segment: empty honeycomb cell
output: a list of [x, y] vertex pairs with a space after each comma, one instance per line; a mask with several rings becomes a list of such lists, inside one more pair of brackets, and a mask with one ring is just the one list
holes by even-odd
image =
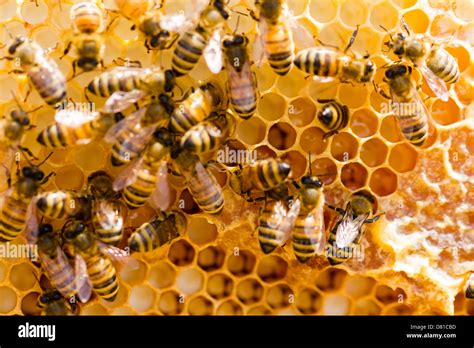
[[285, 150], [291, 147], [295, 143], [296, 137], [296, 133], [294, 129], [289, 123], [279, 122], [273, 125], [272, 125], [269, 131], [268, 138], [269, 143], [277, 149], [280, 150]]
[[36, 276], [35, 272], [30, 264], [24, 263], [14, 265], [11, 269], [9, 279], [11, 283], [17, 290], [24, 291], [28, 290], [32, 288], [36, 282]]
[[268, 283], [272, 283], [282, 279], [286, 276], [288, 268], [288, 263], [279, 256], [272, 255], [268, 255], [260, 258], [257, 270], [257, 274], [264, 282]]
[[184, 301], [185, 301], [184, 297], [173, 290], [168, 291], [164, 292], [160, 295], [158, 302], [158, 308], [163, 314], [168, 315], [178, 315], [183, 311], [184, 307]]
[[400, 173], [408, 172], [414, 169], [416, 165], [418, 156], [418, 152], [415, 151], [412, 146], [404, 143], [398, 144], [393, 147], [390, 152], [389, 160], [389, 164], [391, 168]]
[[391, 142], [397, 142], [402, 140], [404, 136], [400, 134], [399, 126], [398, 124], [398, 120], [396, 116], [388, 116], [383, 118], [380, 129], [380, 133], [382, 137]]
[[201, 268], [207, 272], [210, 272], [218, 269], [222, 267], [225, 259], [225, 251], [221, 247], [215, 246], [209, 246], [199, 252], [198, 257], [198, 264]]
[[80, 168], [74, 165], [68, 165], [60, 168], [56, 171], [56, 175], [54, 178], [54, 180], [58, 188], [58, 189], [69, 190], [74, 190], [79, 191], [82, 189], [84, 182], [84, 175]]
[[344, 27], [340, 23], [335, 22], [325, 26], [320, 32], [318, 38], [323, 45], [329, 45], [334, 46], [335, 49], [339, 51], [343, 51], [349, 41], [352, 31]]
[[198, 297], [191, 299], [188, 305], [188, 312], [190, 315], [203, 316], [208, 315], [212, 315], [214, 311], [214, 307], [212, 301], [211, 301], [207, 298], [203, 296], [198, 296]]
[[120, 275], [121, 280], [125, 282], [130, 285], [136, 285], [142, 283], [146, 277], [147, 273], [147, 265], [143, 262], [139, 260], [136, 260], [137, 267], [125, 267], [121, 270]]
[[276, 152], [266, 145], [263, 145], [258, 147], [253, 151], [256, 151], [258, 160], [259, 159], [271, 158], [275, 158], [277, 157]]
[[292, 14], [292, 15], [297, 16], [302, 15], [306, 8], [306, 2], [304, 1], [288, 1], [288, 7]]
[[24, 21], [30, 24], [36, 24], [41, 23], [45, 21], [48, 15], [48, 8], [46, 4], [42, 1], [38, 1], [38, 6], [36, 6], [35, 2], [28, 1], [23, 3], [21, 6], [21, 16]]
[[10, 19], [15, 16], [17, 7], [17, 5], [16, 1], [12, 0], [5, 0], [7, 1], [2, 1], [0, 4], [0, 21], [4, 22]]
[[351, 190], [356, 190], [364, 186], [367, 180], [368, 174], [367, 169], [362, 165], [356, 162], [352, 162], [344, 165], [341, 170], [340, 176], [342, 184], [346, 187]]
[[459, 80], [454, 87], [456, 94], [457, 95], [460, 102], [466, 105], [467, 105], [471, 104], [474, 100], [474, 80], [470, 78], [466, 75], [463, 75]]
[[124, 56], [126, 56], [129, 61], [140, 61], [141, 65], [145, 67], [149, 66], [151, 63], [151, 55], [147, 55], [147, 50], [143, 44], [143, 43], [139, 42], [135, 42], [133, 43], [128, 45], [125, 52]]
[[218, 307], [215, 314], [220, 315], [229, 316], [238, 315], [242, 315], [243, 311], [242, 306], [235, 301], [230, 299], [221, 303]]
[[68, 153], [68, 150], [64, 149], [57, 149], [59, 150], [55, 150], [51, 156], [48, 161], [48, 163], [54, 166], [62, 166], [65, 164]]
[[76, 149], [73, 154], [74, 161], [83, 171], [88, 172], [92, 172], [101, 169], [106, 161], [110, 161], [106, 156], [104, 148], [99, 144], [93, 141], [92, 143], [78, 147]]
[[387, 168], [379, 168], [372, 173], [370, 180], [369, 185], [373, 193], [379, 196], [386, 196], [392, 194], [397, 188], [397, 176], [391, 169]]
[[433, 104], [431, 110], [431, 115], [436, 122], [441, 125], [449, 125], [453, 123], [457, 122], [461, 120], [461, 116], [459, 108], [455, 102], [451, 98], [447, 102], [443, 102], [440, 100], [436, 100]]
[[311, 166], [311, 170], [314, 175], [318, 176], [321, 181], [322, 181], [324, 185], [329, 185], [335, 181], [337, 177], [337, 166], [330, 158], [324, 157], [323, 158], [319, 158], [312, 162]]
[[388, 149], [384, 142], [378, 138], [371, 138], [364, 143], [361, 147], [360, 152], [360, 157], [363, 162], [370, 167], [374, 167], [380, 165], [384, 163], [388, 153]]
[[457, 33], [457, 38], [472, 46], [474, 43], [474, 34], [473, 36], [474, 30], [474, 21], [470, 23], [462, 26]]
[[263, 295], [263, 287], [258, 280], [251, 278], [247, 279], [243, 280], [237, 284], [236, 289], [236, 293], [237, 297], [243, 304], [248, 305], [255, 303], [260, 301]]
[[234, 285], [232, 278], [225, 274], [221, 273], [210, 276], [207, 282], [207, 291], [210, 296], [216, 299], [221, 299], [230, 296], [233, 290]]
[[303, 314], [314, 314], [318, 312], [322, 307], [324, 298], [319, 292], [315, 290], [310, 288], [306, 288], [298, 292], [296, 296], [296, 306], [299, 311]]
[[466, 22], [470, 22], [474, 21], [474, 4], [470, 1], [455, 1], [457, 2], [453, 2], [453, 11], [456, 16], [457, 17], [462, 20]]
[[243, 32], [248, 32], [252, 30], [256, 22], [249, 16], [242, 16], [237, 12], [243, 13], [247, 13], [247, 7], [243, 6], [236, 6], [232, 8], [235, 12], [230, 15], [228, 22], [229, 27], [236, 31]]
[[400, 316], [407, 315], [411, 315], [413, 314], [413, 310], [408, 305], [404, 304], [398, 304], [393, 306], [392, 306], [384, 311], [384, 314], [387, 315], [393, 315]]
[[257, 84], [260, 91], [265, 91], [272, 87], [274, 85], [276, 77], [276, 74], [274, 74], [271, 68], [268, 64], [264, 64], [258, 69], [256, 69], [256, 72]]
[[17, 81], [14, 77], [10, 75], [6, 75], [2, 74], [1, 76], [0, 74], [0, 85], [1, 83], [2, 87], [0, 90], [0, 102], [5, 102], [11, 100], [12, 98], [10, 91], [14, 91], [18, 89], [18, 85]]
[[311, 0], [309, 7], [309, 11], [312, 18], [317, 21], [323, 23], [330, 22], [337, 14], [338, 6], [336, 1], [332, 0]]
[[300, 145], [305, 152], [311, 152], [311, 154], [321, 154], [326, 148], [328, 143], [328, 139], [323, 139], [325, 132], [320, 128], [316, 127], [312, 127], [303, 131], [300, 137]]
[[325, 298], [323, 307], [321, 312], [325, 315], [345, 315], [349, 314], [350, 310], [351, 304], [350, 300], [346, 297], [342, 295], [330, 295]]
[[289, 151], [284, 154], [281, 158], [286, 163], [290, 164], [291, 168], [291, 176], [294, 180], [299, 178], [305, 173], [306, 169], [306, 158], [301, 155], [300, 152], [294, 151]]
[[59, 36], [57, 31], [51, 29], [50, 27], [46, 26], [42, 26], [35, 30], [31, 35], [32, 39], [39, 43], [44, 49], [54, 49], [56, 45], [59, 41]]
[[403, 9], [409, 8], [413, 6], [417, 3], [417, 0], [391, 0], [395, 5]]
[[331, 153], [332, 157], [339, 161], [344, 162], [348, 161], [352, 159], [357, 155], [358, 147], [358, 141], [349, 133], [345, 132], [341, 132], [341, 133], [334, 135], [331, 142]]
[[10, 312], [15, 308], [17, 301], [17, 295], [14, 290], [9, 287], [5, 286], [1, 286], [3, 287], [0, 287], [0, 313], [4, 313], [5, 314]]
[[373, 278], [359, 275], [355, 275], [348, 278], [345, 285], [345, 292], [349, 295], [355, 298], [359, 298], [369, 294], [372, 290], [376, 282]]
[[247, 315], [261, 316], [266, 315], [271, 315], [272, 313], [270, 309], [265, 306], [261, 306], [261, 305], [252, 308], [248, 310]]
[[368, 7], [363, 1], [359, 0], [354, 0], [356, 1], [346, 2], [342, 3], [339, 12], [340, 19], [347, 25], [351, 27], [355, 27], [365, 22], [367, 18], [368, 12]]
[[342, 286], [347, 276], [347, 272], [344, 270], [336, 268], [328, 268], [320, 273], [316, 278], [315, 285], [321, 290], [325, 292], [330, 292], [339, 290]]
[[381, 311], [381, 309], [379, 305], [374, 301], [370, 299], [362, 299], [355, 302], [353, 313], [355, 315], [380, 315]]
[[409, 27], [411, 32], [418, 33], [425, 33], [428, 28], [429, 24], [429, 19], [426, 13], [420, 9], [413, 9], [415, 10], [408, 11], [404, 13], [404, 19], [407, 24]]
[[133, 309], [140, 313], [145, 312], [153, 307], [155, 299], [155, 293], [149, 286], [145, 285], [140, 285], [132, 288], [130, 292], [129, 303]]
[[148, 281], [155, 287], [161, 289], [171, 286], [175, 283], [176, 276], [176, 272], [174, 268], [166, 261], [159, 261], [151, 267], [149, 271]]
[[311, 123], [314, 119], [316, 112], [316, 108], [313, 102], [309, 99], [305, 97], [300, 97], [293, 100], [289, 103], [288, 110], [288, 115], [291, 122], [294, 126], [299, 127], [303, 127]]
[[313, 101], [335, 99], [337, 95], [339, 85], [336, 80], [325, 82], [321, 82], [317, 79], [311, 79], [309, 87], [309, 95]]
[[[370, 94], [370, 98], [369, 100], [373, 110], [380, 113], [385, 113], [387, 109], [387, 105], [389, 105], [387, 99], [381, 96], [378, 92], [374, 91]], [[388, 88], [384, 88], [385, 92], [388, 93]]]
[[108, 314], [108, 312], [106, 308], [100, 304], [98, 303], [93, 303], [95, 304], [87, 305], [83, 308], [82, 307], [81, 313], [82, 315], [91, 316], [103, 316]]
[[406, 299], [406, 295], [405, 293], [402, 289], [398, 288], [394, 290], [389, 287], [385, 285], [378, 285], [376, 288], [375, 295], [376, 299], [381, 302], [381, 303], [386, 304], [392, 303], [398, 301], [402, 301]]
[[266, 301], [270, 307], [275, 309], [279, 309], [287, 307], [294, 301], [294, 293], [292, 289], [286, 284], [278, 284], [269, 288], [266, 294]]
[[367, 88], [363, 85], [341, 84], [338, 94], [339, 99], [340, 103], [354, 109], [361, 107], [365, 102], [367, 98], [368, 92]]
[[188, 223], [187, 232], [190, 239], [196, 244], [201, 245], [209, 243], [215, 240], [218, 234], [216, 226], [208, 221], [207, 219], [199, 218], [191, 219]]
[[[357, 53], [356, 57], [360, 58], [368, 54], [371, 55], [378, 53], [382, 44], [382, 36], [378, 32], [374, 30], [370, 27], [360, 27], [359, 31], [356, 39], [351, 47], [351, 51]], [[367, 90], [363, 91], [362, 90], [363, 85], [359, 85], [356, 90], [360, 90], [360, 93], [364, 93], [364, 101], [367, 94]]]
[[37, 300], [40, 294], [37, 292], [32, 292], [23, 297], [23, 298], [21, 302], [21, 311], [23, 315], [29, 316], [34, 315], [36, 316], [41, 314], [41, 310], [37, 305]]
[[6, 276], [8, 270], [8, 266], [0, 260], [0, 283], [3, 282]]
[[[293, 67], [291, 71], [287, 75], [279, 77], [277, 81], [278, 91], [289, 98], [293, 98], [299, 96], [305, 86], [307, 81], [305, 78], [305, 74], [300, 70], [294, 67]], [[277, 111], [276, 106], [274, 110], [275, 113]]]
[[274, 93], [266, 93], [260, 98], [258, 105], [258, 112], [260, 116], [266, 120], [270, 121], [274, 121], [280, 119], [283, 115], [285, 111], [286, 107], [286, 103], [284, 98], [278, 94]]
[[188, 189], [184, 189], [181, 193], [179, 200], [179, 206], [182, 210], [184, 212], [188, 214], [195, 214], [199, 212], [200, 210], [199, 206], [197, 205]]
[[240, 250], [238, 255], [233, 254], [228, 257], [227, 264], [227, 268], [234, 276], [239, 277], [245, 276], [251, 274], [255, 267], [256, 261], [256, 257], [252, 252], [245, 250]]
[[123, 40], [129, 41], [134, 39], [138, 36], [137, 30], [131, 30], [132, 24], [131, 22], [124, 18], [119, 17], [114, 23], [111, 27], [111, 29], [115, 35], [117, 37], [122, 39]]
[[193, 268], [189, 268], [181, 271], [178, 275], [176, 279], [176, 285], [178, 290], [183, 294], [187, 295], [191, 295], [196, 293], [201, 290], [203, 286], [204, 278], [202, 274], [199, 270]]
[[173, 243], [170, 247], [168, 254], [168, 258], [171, 262], [177, 266], [185, 266], [193, 262], [195, 255], [195, 251], [192, 245], [187, 241], [183, 239]]
[[370, 15], [370, 22], [373, 28], [378, 29], [376, 30], [384, 31], [380, 26], [385, 27], [388, 31], [396, 27], [398, 23], [398, 12], [396, 8], [388, 1], [384, 1], [372, 7]]
[[236, 134], [239, 138], [242, 141], [249, 145], [259, 144], [264, 138], [266, 134], [266, 127], [263, 121], [255, 116], [238, 124], [236, 130]]

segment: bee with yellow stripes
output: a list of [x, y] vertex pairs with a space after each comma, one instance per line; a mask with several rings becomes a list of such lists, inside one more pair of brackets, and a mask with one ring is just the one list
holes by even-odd
[[188, 189], [193, 198], [202, 211], [212, 214], [218, 213], [223, 209], [224, 203], [224, 198], [221, 186], [219, 184], [216, 179], [201, 162], [198, 156], [184, 149], [177, 143], [172, 150], [171, 157], [176, 165], [180, 174], [184, 177]]
[[59, 291], [52, 289], [45, 291], [38, 297], [37, 301], [37, 305], [41, 310], [41, 316], [61, 316], [76, 315], [78, 308], [76, 305], [68, 301], [63, 297]]
[[91, 202], [86, 198], [80, 196], [74, 192], [60, 190], [56, 191], [49, 191], [36, 195], [36, 207], [45, 217], [53, 219], [60, 219], [69, 216], [81, 216], [86, 220], [88, 215], [87, 215], [90, 208], [89, 203]]
[[433, 128], [431, 124], [431, 116], [425, 105], [418, 94], [416, 86], [411, 75], [412, 71], [412, 67], [404, 64], [392, 64], [385, 72], [384, 82], [386, 82], [390, 88], [390, 96], [387, 96], [383, 90], [376, 88], [380, 95], [389, 100], [393, 101], [395, 109], [395, 113], [398, 119], [398, 123], [402, 133], [407, 140], [414, 146], [422, 146], [425, 142]]
[[424, 35], [415, 35], [411, 34], [408, 26], [403, 17], [401, 17], [401, 25], [406, 32], [406, 36], [403, 32], [399, 32], [393, 37], [383, 26], [382, 28], [390, 35], [390, 40], [385, 43], [389, 50], [393, 50], [393, 53], [401, 59], [404, 58], [410, 61], [419, 69], [432, 91], [443, 101], [448, 101], [448, 89], [447, 85], [453, 84], [459, 80], [460, 74], [459, 66], [457, 60], [448, 52], [432, 39]]
[[313, 76], [313, 78], [322, 82], [330, 81], [337, 79], [344, 83], [367, 83], [372, 81], [375, 73], [376, 67], [373, 61], [369, 60], [367, 55], [361, 58], [354, 57], [345, 54], [354, 42], [358, 32], [358, 27], [353, 33], [349, 43], [343, 53], [328, 47], [313, 47], [304, 49], [298, 52], [295, 57], [294, 63], [297, 68], [306, 73]]
[[345, 105], [340, 104], [334, 100], [318, 100], [318, 102], [323, 104], [320, 110], [317, 115], [319, 121], [323, 127], [326, 132], [324, 135], [324, 138], [328, 138], [347, 126], [349, 121], [349, 108]]
[[29, 79], [29, 81], [48, 105], [55, 106], [63, 101], [66, 97], [66, 79], [56, 63], [51, 58], [47, 57], [46, 53], [39, 44], [24, 37], [18, 36], [8, 47], [8, 56], [1, 59], [18, 60], [20, 69], [13, 70], [14, 73], [26, 73]]
[[230, 103], [234, 111], [243, 119], [249, 119], [255, 113], [257, 105], [257, 82], [255, 76], [251, 70], [249, 57], [247, 52], [248, 38], [242, 35], [233, 35], [225, 38], [223, 42], [223, 48], [226, 59], [226, 69], [228, 77], [228, 90]]
[[183, 136], [180, 141], [183, 148], [191, 152], [199, 154], [216, 150], [234, 131], [235, 127], [235, 121], [231, 113], [226, 112], [217, 114], [198, 124], [189, 129]]
[[360, 254], [357, 249], [359, 249], [363, 236], [363, 225], [376, 222], [384, 213], [377, 215], [372, 218], [368, 218], [371, 214], [375, 213], [376, 205], [375, 197], [366, 191], [358, 191], [351, 195], [345, 209], [338, 208], [328, 205], [329, 208], [335, 210], [340, 216], [333, 227], [330, 232], [326, 249], [326, 255], [328, 260], [331, 265], [336, 265], [355, 257]]
[[160, 211], [157, 216], [150, 221], [145, 223], [136, 229], [131, 235], [129, 241], [129, 246], [132, 251], [137, 252], [150, 252], [170, 242], [184, 233], [186, 229], [186, 218], [178, 212], [173, 212], [167, 213]]
[[210, 116], [212, 112], [217, 111], [223, 103], [223, 99], [224, 97], [222, 89], [215, 83], [210, 82], [200, 86], [199, 88], [190, 90], [181, 102], [177, 103], [176, 107], [171, 116], [169, 127], [172, 132], [181, 134], [203, 121]]
[[69, 253], [74, 257], [75, 267], [78, 272], [77, 276], [89, 280], [95, 293], [102, 299], [108, 301], [114, 301], [117, 296], [119, 290], [119, 286], [116, 269], [111, 260], [123, 262], [133, 269], [136, 268], [136, 261], [130, 258], [127, 252], [112, 246], [99, 242], [95, 235], [83, 221], [75, 220], [69, 220], [63, 227], [62, 235], [66, 243], [66, 247]]

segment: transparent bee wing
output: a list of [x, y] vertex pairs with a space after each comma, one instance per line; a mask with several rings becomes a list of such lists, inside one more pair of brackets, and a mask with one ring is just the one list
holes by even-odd
[[319, 256], [324, 250], [325, 242], [326, 238], [325, 231], [324, 217], [322, 211], [315, 210], [307, 215], [305, 218], [306, 221], [304, 230], [305, 234], [310, 235], [318, 235], [317, 247], [316, 251]]
[[266, 34], [267, 28], [267, 24], [265, 20], [261, 19], [258, 24], [259, 31], [259, 35], [256, 35], [254, 41], [253, 45], [252, 54], [253, 60], [258, 68], [260, 68], [263, 64], [265, 60], [266, 55], [265, 54], [263, 40], [263, 36], [265, 32]]
[[96, 242], [100, 249], [102, 253], [110, 257], [113, 261], [118, 263], [122, 266], [134, 270], [139, 268], [139, 264], [137, 260], [130, 256], [129, 252], [125, 250], [109, 245], [99, 241]]
[[151, 197], [156, 207], [165, 212], [169, 207], [171, 203], [171, 189], [168, 180], [168, 167], [166, 161], [162, 161], [157, 173], [157, 179], [155, 189]]
[[312, 77], [314, 81], [322, 83], [326, 83], [334, 81], [334, 77], [324, 77], [315, 75]]
[[38, 223], [37, 214], [36, 203], [36, 199], [34, 198], [30, 203], [28, 207], [27, 214], [28, 218], [25, 229], [25, 233], [27, 240], [30, 244], [35, 244], [38, 236], [37, 234], [38, 232]]
[[96, 112], [86, 112], [79, 110], [73, 110], [61, 109], [56, 112], [55, 117], [56, 122], [69, 128], [76, 128], [80, 126], [97, 118], [99, 114]]
[[300, 199], [296, 199], [290, 206], [290, 210], [289, 208], [286, 218], [285, 225], [285, 237], [283, 241], [282, 240], [282, 244], [286, 242], [289, 238], [291, 234], [291, 231], [298, 216], [300, 211], [301, 205]]
[[14, 187], [13, 186], [0, 193], [0, 211], [2, 211], [3, 206], [7, 197], [11, 195], [14, 189]]
[[119, 191], [130, 185], [134, 183], [136, 179], [143, 162], [143, 157], [135, 160], [130, 164], [118, 175], [114, 181], [113, 186], [114, 191]]
[[139, 90], [135, 89], [128, 92], [120, 91], [114, 92], [107, 100], [103, 108], [103, 112], [110, 113], [120, 112], [124, 110], [146, 96], [146, 92]]
[[41, 263], [46, 272], [47, 273], [52, 285], [57, 288], [63, 296], [67, 297], [76, 292], [77, 287], [76, 283], [71, 283], [74, 284], [70, 287], [65, 287], [60, 284], [64, 282], [63, 275], [68, 274], [74, 274], [74, 271], [68, 259], [64, 253], [59, 245], [58, 245], [56, 249], [56, 257], [53, 259], [48, 256], [41, 253], [40, 254]]
[[104, 140], [108, 143], [112, 143], [116, 140], [117, 134], [121, 133], [122, 130], [130, 125], [133, 125], [139, 122], [144, 115], [146, 110], [146, 108], [142, 108], [137, 111], [114, 125], [108, 130], [104, 138]]
[[344, 215], [337, 229], [336, 234], [336, 246], [339, 248], [345, 248], [357, 238], [361, 232], [362, 225], [367, 218], [368, 214], [357, 216], [354, 220], [352, 217], [352, 210], [348, 209]]
[[110, 228], [123, 226], [123, 218], [121, 214], [121, 207], [118, 201], [103, 200], [99, 200], [94, 203], [95, 214], [98, 222], [102, 228], [106, 229], [110, 229]]
[[74, 262], [75, 266], [75, 274], [76, 292], [79, 299], [82, 303], [86, 303], [89, 299], [92, 293], [92, 286], [89, 277], [86, 263], [82, 256], [76, 253]]
[[285, 23], [288, 23], [290, 29], [292, 33], [292, 37], [294, 44], [298, 49], [302, 49], [312, 47], [314, 47], [314, 38], [310, 31], [299, 22], [294, 16], [292, 12], [288, 8], [287, 4], [283, 4], [283, 15], [286, 19]]
[[426, 65], [424, 62], [418, 65], [418, 69], [419, 68], [425, 80], [431, 89], [436, 95], [440, 99], [445, 102], [447, 102], [449, 98], [448, 93], [448, 89], [445, 82], [434, 74]]
[[152, 125], [152, 126], [142, 128], [140, 133], [137, 135], [130, 137], [126, 140], [121, 143], [124, 148], [129, 148], [129, 146], [131, 146], [139, 152], [143, 151], [146, 147], [147, 144], [150, 140], [154, 131], [155, 131], [157, 127], [156, 125]]
[[205, 48], [203, 54], [207, 65], [210, 71], [214, 74], [218, 74], [221, 70], [223, 66], [223, 58], [221, 46], [221, 30], [215, 30], [208, 44]]
[[188, 30], [194, 26], [195, 20], [194, 21], [195, 16], [188, 17], [185, 13], [175, 13], [162, 16], [160, 20], [160, 27], [163, 29], [168, 31], [172, 33], [182, 33]]

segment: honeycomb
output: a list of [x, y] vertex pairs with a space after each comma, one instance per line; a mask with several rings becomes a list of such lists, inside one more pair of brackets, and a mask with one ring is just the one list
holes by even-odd
[[[415, 71], [420, 93], [432, 115], [436, 131], [430, 137], [427, 148], [414, 148], [397, 132], [395, 115], [381, 112], [383, 100], [372, 86], [315, 82], [294, 67], [285, 77], [277, 76], [266, 63], [255, 70], [260, 98], [256, 114], [249, 120], [239, 122], [234, 137], [227, 144], [231, 148], [256, 150], [260, 157], [277, 156], [291, 164], [295, 180], [312, 169], [312, 173], [332, 173], [323, 178], [327, 203], [341, 207], [353, 191], [364, 189], [377, 196], [379, 209], [386, 214], [378, 223], [368, 226], [363, 243], [365, 254], [364, 261], [352, 260], [332, 268], [325, 259], [317, 257], [304, 265], [295, 260], [290, 243], [268, 255], [261, 253], [255, 233], [259, 204], [249, 203], [234, 193], [227, 185], [229, 178], [225, 172], [213, 171], [224, 190], [225, 206], [222, 214], [209, 216], [200, 212], [180, 178], [172, 178], [175, 205], [183, 199], [187, 223], [186, 234], [150, 254], [135, 254], [139, 267], [121, 269], [119, 294], [113, 303], [95, 298], [79, 307], [80, 315], [312, 315], [413, 315], [417, 314], [474, 315], [474, 300], [465, 299], [463, 287], [474, 266], [474, 3], [469, 0], [287, 0], [290, 9], [299, 22], [324, 43], [344, 47], [356, 25], [361, 26], [352, 51], [362, 55], [367, 51], [379, 68], [389, 61], [381, 49], [388, 36], [379, 25], [391, 30], [397, 28], [399, 16], [403, 14], [412, 31], [448, 41], [447, 50], [457, 58], [461, 73], [460, 81], [451, 87], [448, 102], [439, 101]], [[66, 43], [72, 34], [69, 11], [73, 1], [24, 1], [0, 0], [0, 40], [5, 44], [9, 38], [6, 28], [13, 35], [25, 35], [37, 41], [55, 59], [66, 76], [71, 77], [71, 55], [59, 60]], [[44, 189], [81, 190], [89, 173], [103, 169], [115, 176], [121, 171], [109, 164], [109, 146], [101, 140], [86, 145], [56, 151], [44, 165], [45, 172], [55, 171], [56, 175]], [[24, 259], [5, 258], [0, 260], [0, 314], [39, 315], [36, 300], [41, 290], [35, 265]], [[170, 66], [171, 50], [149, 53], [127, 19], [118, 18], [106, 33], [105, 65], [110, 67], [119, 56], [140, 61], [143, 66], [157, 65]], [[320, 108], [319, 99], [335, 99], [350, 108], [350, 124], [335, 136], [326, 139], [315, 115]], [[0, 110], [4, 116], [15, 106], [10, 90], [26, 95], [27, 78], [9, 73], [10, 63], [0, 60]], [[26, 133], [22, 143], [40, 159], [49, 153], [35, 142], [38, 132], [53, 121], [54, 109], [43, 107], [31, 115], [36, 128]], [[83, 73], [68, 82], [68, 95], [75, 101], [84, 101], [83, 87], [99, 72]], [[183, 90], [212, 77], [202, 60], [189, 75], [178, 79]], [[136, 227], [154, 216], [155, 208], [148, 204], [139, 210], [127, 212], [126, 226]], [[251, 37], [257, 25], [249, 16], [240, 16], [238, 29]], [[171, 12], [184, 8], [186, 0], [168, 0], [165, 9]], [[250, 2], [231, 0], [229, 5], [234, 11], [246, 12]], [[34, 91], [28, 99], [24, 109], [33, 109], [43, 103]], [[228, 27], [236, 28], [237, 12], [232, 12]], [[382, 84], [383, 71], [378, 70], [374, 82]], [[105, 8], [114, 10], [114, 1], [105, 0]], [[27, 243], [22, 235], [13, 244]], [[104, 101], [92, 96], [92, 100], [99, 105]], [[216, 77], [223, 81], [226, 76], [223, 72]], [[327, 221], [336, 217], [328, 213]], [[308, 164], [308, 151], [313, 155]], [[2, 47], [1, 56], [7, 55]]]

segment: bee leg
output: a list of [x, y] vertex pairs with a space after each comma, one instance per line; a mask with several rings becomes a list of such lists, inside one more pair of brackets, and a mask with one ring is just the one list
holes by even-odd
[[9, 189], [12, 185], [12, 182], [10, 170], [9, 171], [8, 167], [4, 164], [1, 165], [3, 166], [5, 170], [5, 174], [7, 178], [7, 183]]
[[359, 25], [357, 25], [355, 30], [352, 34], [348, 44], [344, 50], [344, 54], [345, 53], [348, 51], [355, 41], [357, 35], [359, 30]]
[[330, 137], [336, 134], [338, 134], [338, 131], [329, 131], [331, 132], [326, 132], [323, 136], [323, 140], [325, 140]]
[[376, 92], [377, 93], [383, 97], [384, 98], [389, 100], [391, 99], [390, 96], [387, 95], [384, 90], [380, 88], [376, 85], [374, 81], [373, 80], [374, 89]]
[[[27, 148], [22, 146], [18, 146], [18, 148], [22, 151], [26, 153], [32, 158], [35, 160], [40, 160]], [[34, 127], [36, 127], [35, 125]]]
[[43, 184], [47, 183], [50, 178], [51, 177], [56, 175], [56, 172], [52, 172], [50, 173], [46, 176], [43, 179], [40, 183], [40, 185], [45, 185]]
[[341, 208], [335, 207], [329, 204], [326, 204], [326, 205], [329, 209], [334, 210], [340, 214], [343, 215], [345, 214], [345, 210]]
[[385, 214], [386, 213], [381, 213], [370, 219], [365, 220], [364, 224], [365, 223], [373, 223], [380, 219], [381, 216]]
[[174, 38], [167, 43], [163, 48], [163, 50], [167, 50], [167, 49], [171, 48], [178, 39], [179, 38], [179, 34], [175, 33], [174, 36]]
[[69, 41], [64, 51], [63, 50], [63, 55], [58, 59], [63, 59], [65, 55], [66, 56], [69, 52], [70, 50], [72, 45], [72, 41]]
[[301, 186], [294, 180], [291, 181], [291, 182], [293, 185], [297, 190], [301, 189]]
[[87, 87], [84, 87], [84, 93], [85, 99], [86, 99], [88, 103], [92, 103], [92, 102], [89, 97], [87, 91]]
[[339, 50], [339, 46], [333, 45], [332, 45], [325, 43], [322, 41], [318, 39], [315, 39], [317, 43], [318, 42], [321, 45], [327, 47], [331, 47], [337, 49], [335, 50]]

